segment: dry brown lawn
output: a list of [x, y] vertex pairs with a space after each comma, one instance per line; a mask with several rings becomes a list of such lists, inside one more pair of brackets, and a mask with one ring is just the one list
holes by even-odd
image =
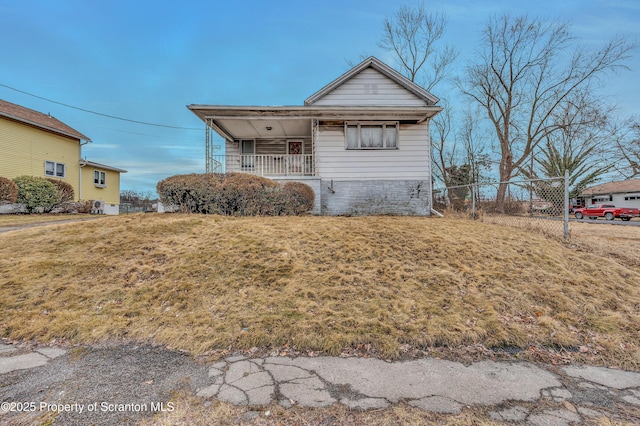
[[40, 214], [42, 215], [34, 214], [2, 214], [0, 217], [0, 229], [4, 227], [10, 227], [40, 223], [44, 223], [62, 221], [81, 219], [90, 219], [95, 217], [84, 214]]
[[520, 356], [556, 362], [574, 360], [640, 370], [640, 269], [636, 255], [619, 255], [618, 245], [639, 247], [640, 229], [613, 230], [609, 225], [601, 237], [590, 229], [572, 224], [572, 240], [567, 243], [524, 230], [458, 219], [391, 217], [282, 217], [234, 218], [215, 216], [138, 214], [0, 233], [0, 337], [78, 343], [125, 339], [155, 342], [198, 355], [256, 348], [334, 354], [352, 351], [390, 359], [449, 348], [482, 348], [476, 353], [491, 354], [486, 348], [514, 347], [526, 350]]

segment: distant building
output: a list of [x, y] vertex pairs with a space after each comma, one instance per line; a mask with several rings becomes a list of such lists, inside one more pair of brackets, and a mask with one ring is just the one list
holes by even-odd
[[578, 204], [588, 206], [593, 204], [606, 203], [611, 203], [618, 207], [633, 207], [640, 208], [640, 179], [633, 179], [631, 180], [619, 181], [606, 183], [588, 188], [583, 191], [578, 198]]
[[76, 200], [97, 200], [104, 214], [119, 214], [120, 175], [124, 170], [81, 159], [81, 146], [91, 141], [88, 137], [51, 116], [0, 99], [0, 176], [10, 178], [25, 175], [47, 177], [63, 180], [73, 187]]

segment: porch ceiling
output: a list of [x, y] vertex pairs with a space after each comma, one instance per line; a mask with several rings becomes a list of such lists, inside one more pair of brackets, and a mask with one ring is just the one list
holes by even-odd
[[220, 119], [214, 120], [215, 124], [235, 139], [258, 139], [281, 138], [299, 138], [311, 136], [311, 119], [268, 119]]
[[222, 136], [227, 139], [280, 138], [311, 137], [311, 119], [328, 120], [388, 120], [420, 123], [437, 114], [442, 108], [438, 106], [385, 107], [375, 106], [328, 106], [312, 107], [308, 106], [268, 107], [245, 106], [193, 105], [188, 105], [190, 110]]

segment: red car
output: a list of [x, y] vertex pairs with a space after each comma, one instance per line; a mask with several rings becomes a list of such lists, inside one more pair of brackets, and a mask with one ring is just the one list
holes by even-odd
[[587, 216], [590, 219], [596, 219], [599, 217], [604, 217], [608, 220], [613, 220], [618, 217], [624, 221], [628, 221], [634, 217], [640, 217], [639, 209], [635, 208], [628, 208], [616, 207], [611, 204], [597, 204], [587, 207], [579, 208], [574, 211], [576, 219], [582, 219]]

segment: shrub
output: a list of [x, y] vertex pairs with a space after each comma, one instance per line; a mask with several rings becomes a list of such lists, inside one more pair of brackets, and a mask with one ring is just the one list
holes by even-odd
[[18, 188], [16, 184], [11, 179], [0, 177], [0, 202], [16, 203], [18, 192]]
[[209, 213], [229, 215], [268, 215], [272, 216], [285, 214], [296, 215], [309, 210], [313, 208], [314, 198], [313, 190], [305, 184], [294, 182], [289, 182], [283, 185], [279, 185], [271, 180], [257, 176], [239, 173], [230, 173], [226, 175], [214, 174], [196, 174], [172, 176], [158, 183], [157, 191], [163, 203], [177, 205], [182, 212], [199, 213]]
[[67, 201], [59, 204], [54, 207], [51, 211], [51, 213], [77, 214], [86, 214], [91, 212], [91, 208], [93, 203], [90, 201]]
[[285, 209], [285, 214], [296, 215], [309, 211], [314, 208], [315, 195], [311, 187], [301, 182], [286, 182], [282, 187], [282, 191], [284, 195], [284, 199], [286, 200]]
[[271, 180], [261, 177], [253, 175], [240, 173], [228, 173], [225, 178], [221, 188], [221, 203], [224, 214], [231, 215], [253, 215], [266, 214], [265, 209], [270, 210], [267, 205], [269, 196], [267, 189], [279, 186]]
[[156, 189], [163, 203], [178, 206], [182, 212], [198, 213], [224, 214], [220, 207], [220, 187], [225, 175], [215, 174], [190, 174], [188, 175], [178, 175], [167, 178], [159, 182]]
[[55, 185], [60, 203], [68, 202], [73, 201], [75, 197], [74, 190], [72, 185], [66, 182], [59, 179], [49, 178], [45, 179]]
[[18, 189], [18, 193], [16, 201], [18, 203], [24, 204], [28, 213], [39, 212], [48, 212], [56, 205], [60, 203], [56, 186], [45, 178], [41, 177], [25, 176], [21, 176], [14, 179]]

